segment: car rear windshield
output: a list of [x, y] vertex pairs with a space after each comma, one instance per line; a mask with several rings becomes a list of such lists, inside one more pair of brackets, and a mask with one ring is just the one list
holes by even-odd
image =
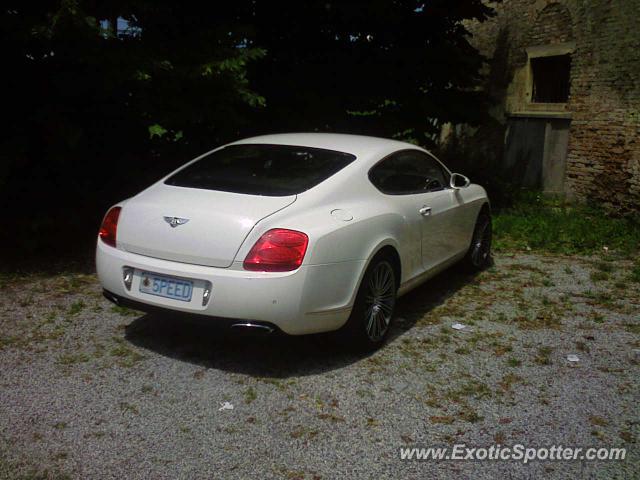
[[250, 144], [229, 146], [211, 153], [174, 174], [164, 182], [170, 185], [255, 195], [278, 196], [294, 195], [305, 191], [317, 185], [337, 172], [353, 161], [356, 157], [350, 154], [322, 149], [306, 147], [278, 145]]

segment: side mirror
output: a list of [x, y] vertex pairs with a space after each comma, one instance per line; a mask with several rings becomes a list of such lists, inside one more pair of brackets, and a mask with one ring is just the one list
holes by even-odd
[[465, 176], [457, 173], [453, 173], [450, 178], [450, 187], [456, 190], [468, 187], [471, 183], [469, 179]]

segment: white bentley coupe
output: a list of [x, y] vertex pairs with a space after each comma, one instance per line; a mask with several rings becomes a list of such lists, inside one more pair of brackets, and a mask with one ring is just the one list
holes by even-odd
[[374, 349], [384, 342], [394, 315], [395, 299], [461, 259], [472, 269], [482, 269], [490, 262], [491, 218], [486, 191], [460, 174], [452, 173], [428, 151], [407, 143], [373, 137], [311, 133], [262, 136], [238, 141], [205, 153], [133, 197], [116, 204], [106, 214], [99, 232], [96, 257], [97, 271], [107, 299], [139, 310], [181, 313], [244, 330], [300, 335], [342, 329], [356, 348]]

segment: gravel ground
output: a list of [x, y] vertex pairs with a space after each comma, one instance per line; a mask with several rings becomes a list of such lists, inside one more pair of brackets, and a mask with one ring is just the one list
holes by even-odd
[[[231, 336], [209, 328], [114, 307], [103, 299], [95, 275], [3, 277], [0, 286], [0, 478], [261, 478], [310, 479], [365, 478], [638, 478], [640, 470], [639, 440], [640, 284], [629, 282], [628, 260], [501, 254], [492, 269], [474, 277], [455, 271], [446, 272], [400, 300], [391, 340], [383, 349], [370, 356], [352, 355], [330, 336], [250, 338]], [[485, 448], [495, 443], [536, 447], [555, 445], [626, 447], [625, 461], [535, 461], [531, 463], [484, 461], [400, 461], [400, 446], [451, 446], [457, 442]], [[468, 326], [461, 332], [450, 327], [457, 321]], [[578, 363], [566, 361], [569, 354], [578, 355]], [[234, 409], [220, 409], [225, 401]]]

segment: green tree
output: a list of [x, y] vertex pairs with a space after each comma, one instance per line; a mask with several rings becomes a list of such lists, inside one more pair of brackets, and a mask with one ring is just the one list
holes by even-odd
[[431, 143], [443, 122], [479, 122], [485, 102], [478, 89], [483, 58], [470, 46], [465, 21], [486, 19], [493, 11], [480, 0], [356, 0], [337, 2], [329, 0], [239, 0], [231, 2], [148, 0], [33, 0], [29, 1], [7, 0], [0, 14], [6, 123], [0, 135], [0, 203], [13, 206], [4, 212], [13, 229], [0, 231], [0, 243], [13, 245], [19, 251], [57, 242], [65, 249], [82, 237], [90, 246], [103, 209], [202, 151], [226, 141], [251, 134], [301, 130], [350, 132], [401, 138], [423, 144]]
[[255, 65], [255, 86], [268, 100], [269, 108], [260, 113], [266, 125], [275, 125], [284, 130], [335, 130], [407, 139], [423, 144], [431, 144], [443, 122], [479, 122], [485, 106], [485, 96], [477, 90], [481, 80], [480, 72], [484, 59], [470, 44], [465, 22], [472, 20], [483, 21], [493, 14], [493, 10], [480, 0], [364, 0], [340, 2], [321, 0], [298, 2], [291, 0], [278, 0], [255, 3], [254, 42], [270, 54]]

